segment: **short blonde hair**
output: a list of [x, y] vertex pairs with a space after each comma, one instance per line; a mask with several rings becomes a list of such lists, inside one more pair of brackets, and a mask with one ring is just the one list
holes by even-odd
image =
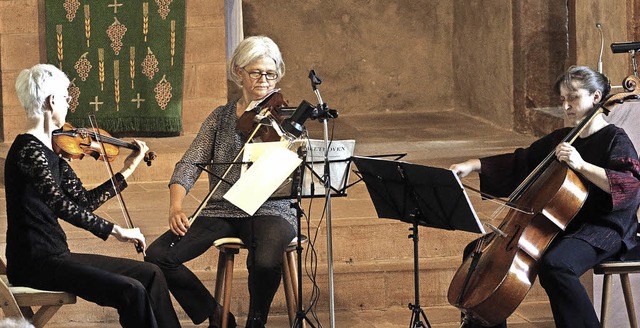
[[236, 72], [236, 68], [242, 68], [261, 58], [267, 57], [273, 59], [276, 65], [278, 77], [275, 82], [279, 82], [285, 73], [285, 65], [279, 48], [273, 40], [265, 36], [253, 36], [246, 38], [238, 44], [228, 65], [228, 69], [231, 80], [239, 86], [241, 86], [242, 77]]
[[44, 105], [47, 97], [53, 94], [66, 91], [70, 83], [70, 81], [64, 73], [54, 66], [49, 64], [37, 64], [30, 68], [22, 70], [17, 77], [15, 85], [17, 95], [29, 118], [34, 118], [43, 114]]

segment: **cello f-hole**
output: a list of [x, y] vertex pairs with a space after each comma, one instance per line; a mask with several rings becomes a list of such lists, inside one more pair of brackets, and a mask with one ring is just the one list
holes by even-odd
[[507, 252], [511, 252], [509, 251], [513, 250], [514, 246], [513, 244], [515, 239], [519, 237], [519, 232], [521, 228], [521, 224], [520, 226], [519, 224], [514, 226], [515, 227], [515, 231], [513, 232], [511, 237], [505, 248]]

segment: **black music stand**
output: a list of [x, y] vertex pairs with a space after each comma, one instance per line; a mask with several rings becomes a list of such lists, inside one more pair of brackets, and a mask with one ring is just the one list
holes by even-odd
[[[415, 299], [414, 304], [409, 303], [408, 307], [412, 312], [410, 327], [431, 327], [429, 322], [419, 303], [418, 231], [418, 225], [449, 230], [461, 230], [480, 233], [484, 232], [482, 227], [476, 215], [460, 182], [452, 171], [444, 169], [418, 165], [405, 162], [366, 157], [353, 156], [353, 161], [358, 169], [358, 174], [364, 180], [379, 218], [395, 219], [412, 224], [411, 233], [408, 237], [413, 240], [414, 252], [414, 285]], [[427, 324], [422, 322], [421, 317]]]

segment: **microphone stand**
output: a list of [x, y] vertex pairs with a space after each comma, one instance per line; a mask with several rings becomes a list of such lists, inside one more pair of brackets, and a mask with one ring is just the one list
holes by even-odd
[[330, 109], [323, 101], [317, 86], [322, 83], [321, 79], [316, 75], [314, 70], [310, 70], [309, 76], [313, 90], [318, 100], [318, 104], [310, 119], [317, 119], [323, 123], [325, 148], [324, 159], [324, 175], [323, 179], [325, 190], [325, 206], [327, 233], [327, 251], [328, 273], [329, 306], [330, 322], [330, 327], [335, 328], [335, 315], [334, 278], [333, 265], [332, 242], [331, 201], [331, 185], [329, 161], [328, 154], [329, 150], [328, 129], [328, 119], [333, 118], [337, 118], [338, 114], [336, 110]]
[[304, 167], [307, 153], [302, 147], [298, 151], [299, 156], [304, 159], [298, 168], [298, 180], [296, 190], [296, 201], [291, 206], [295, 209], [296, 213], [298, 229], [297, 230], [297, 245], [296, 249], [297, 257], [297, 277], [298, 281], [297, 288], [297, 302], [296, 317], [294, 322], [292, 328], [306, 328], [306, 324], [313, 328], [315, 328], [315, 326], [307, 316], [306, 312], [303, 308], [303, 299], [302, 295], [303, 291], [302, 284], [302, 231], [301, 219], [303, 215], [303, 211], [301, 207], [302, 201], [302, 193], [304, 173]]

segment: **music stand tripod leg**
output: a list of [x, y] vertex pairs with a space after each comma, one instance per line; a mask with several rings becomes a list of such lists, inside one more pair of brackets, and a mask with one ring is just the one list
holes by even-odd
[[[410, 324], [410, 328], [423, 327], [427, 327], [431, 328], [430, 324], [426, 316], [425, 312], [421, 309], [419, 298], [420, 300], [419, 291], [420, 287], [419, 276], [418, 248], [419, 244], [418, 226], [418, 222], [417, 217], [413, 223], [413, 227], [409, 229], [412, 233], [407, 237], [413, 239], [414, 261], [414, 289], [415, 299], [413, 304], [409, 303], [408, 308], [412, 310], [412, 314]], [[421, 318], [424, 319], [424, 324], [421, 319]]]
[[306, 154], [303, 154], [305, 159], [298, 169], [299, 179], [297, 189], [297, 197], [296, 202], [291, 203], [291, 207], [295, 209], [297, 220], [297, 244], [296, 248], [297, 260], [297, 277], [298, 281], [297, 288], [298, 286], [296, 305], [297, 307], [295, 320], [293, 324], [293, 328], [304, 328], [308, 327], [315, 328], [315, 327], [304, 311], [302, 306], [303, 302], [302, 292], [302, 235], [301, 231], [302, 227], [301, 224], [302, 210], [301, 206], [302, 196], [302, 182], [304, 163], [306, 159]]

